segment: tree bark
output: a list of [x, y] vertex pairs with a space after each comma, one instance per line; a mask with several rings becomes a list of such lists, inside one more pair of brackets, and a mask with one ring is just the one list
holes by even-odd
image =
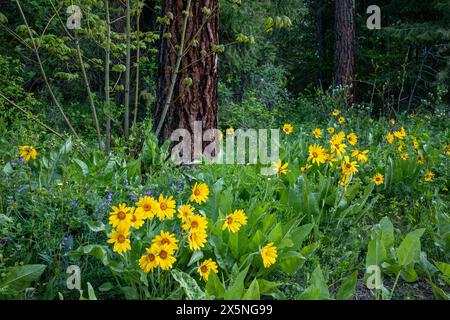
[[[212, 47], [219, 44], [218, 27], [218, 0], [195, 0], [190, 7], [190, 15], [187, 21], [184, 44], [184, 51], [181, 56], [181, 61], [173, 89], [173, 93], [167, 113], [158, 136], [161, 143], [169, 138], [174, 130], [179, 128], [188, 130], [192, 135], [194, 131], [194, 124], [197, 120], [202, 122], [202, 130], [213, 129], [217, 128], [217, 113], [218, 105], [217, 94], [218, 72], [218, 54], [212, 52]], [[183, 28], [185, 17], [182, 12], [186, 9], [186, 1], [180, 0], [165, 0], [163, 6], [163, 16], [170, 12], [174, 18], [170, 24], [161, 27], [161, 37], [157, 102], [154, 120], [156, 125], [160, 121], [172, 82], [174, 73], [177, 69], [177, 58], [180, 57], [178, 49], [183, 35]], [[206, 7], [212, 11], [212, 15], [208, 16], [201, 10]], [[162, 36], [169, 31], [171, 35], [171, 40]], [[187, 86], [185, 82], [189, 77], [193, 82]], [[194, 39], [197, 45], [191, 45]]]
[[335, 45], [335, 85], [352, 85], [351, 93], [354, 93], [353, 83], [355, 79], [355, 24], [354, 15], [353, 0], [336, 0], [335, 5], [335, 30], [336, 34]]

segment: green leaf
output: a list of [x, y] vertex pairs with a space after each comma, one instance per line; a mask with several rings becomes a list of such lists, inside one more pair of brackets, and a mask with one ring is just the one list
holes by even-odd
[[282, 227], [281, 223], [278, 223], [271, 231], [268, 236], [268, 242], [272, 242], [275, 244], [276, 244], [282, 239], [283, 235]]
[[106, 282], [104, 283], [98, 288], [100, 292], [105, 292], [109, 291], [114, 288], [114, 285], [110, 282]]
[[440, 271], [442, 272], [442, 277], [449, 286], [450, 284], [450, 264], [449, 264], [442, 262], [434, 262], [434, 263], [439, 270]]
[[191, 276], [184, 272], [174, 269], [171, 272], [171, 273], [174, 279], [179, 283], [181, 287], [184, 291], [188, 300], [203, 300], [206, 298], [205, 294], [200, 288], [197, 283]]
[[216, 299], [222, 299], [224, 296], [225, 292], [225, 288], [224, 286], [218, 277], [216, 273], [212, 272], [210, 272], [205, 288], [207, 296]]
[[445, 300], [450, 300], [450, 295], [448, 294], [443, 290], [431, 281], [427, 281], [430, 286], [432, 287], [434, 295], [438, 298], [441, 298]]
[[109, 259], [108, 261], [107, 251], [106, 247], [101, 245], [87, 245], [85, 246], [79, 247], [77, 250], [72, 252], [68, 253], [69, 256], [74, 256], [87, 255], [95, 257], [99, 259], [105, 266], [108, 265]]
[[203, 252], [200, 250], [195, 250], [192, 255], [187, 265], [189, 267], [193, 264], [202, 259], [204, 256]]
[[277, 299], [284, 299], [282, 294], [278, 288], [281, 284], [280, 282], [276, 282], [270, 281], [263, 279], [258, 279], [259, 290], [261, 296], [265, 295], [267, 296], [271, 296]]
[[96, 232], [104, 231], [106, 228], [105, 224], [101, 223], [103, 222], [91, 221], [86, 222], [86, 223], [91, 231]]
[[74, 159], [74, 160], [82, 170], [83, 175], [86, 176], [88, 175], [89, 171], [89, 169], [86, 163], [79, 159]]
[[418, 277], [418, 276], [412, 265], [401, 271], [401, 275], [404, 280], [408, 282], [413, 282], [417, 281]]
[[231, 284], [226, 292], [224, 296], [225, 300], [236, 300], [240, 299], [243, 293], [244, 289], [244, 283], [249, 267], [248, 265], [244, 270], [238, 273], [236, 277], [232, 277], [230, 281], [231, 281]]
[[70, 153], [72, 149], [73, 143], [72, 144], [72, 139], [69, 137], [61, 147], [59, 151], [59, 154], [60, 156], [63, 155]]
[[383, 242], [384, 248], [388, 250], [393, 244], [394, 242], [394, 228], [392, 223], [389, 219], [388, 217], [383, 217], [385, 218], [382, 218], [379, 224], [381, 229], [381, 241]]
[[132, 287], [127, 286], [125, 287], [121, 287], [121, 289], [124, 294], [126, 299], [129, 300], [137, 300], [139, 297], [138, 293], [136, 289]]
[[30, 286], [32, 282], [38, 280], [46, 268], [46, 265], [38, 264], [31, 265], [26, 265], [6, 268], [6, 275], [0, 283], [0, 288], [10, 290], [19, 293], [24, 290]]
[[264, 237], [263, 233], [259, 230], [257, 230], [253, 236], [250, 241], [249, 249], [252, 251], [257, 251], [258, 249], [264, 241]]
[[420, 238], [426, 229], [421, 228], [411, 232], [407, 234], [405, 238], [400, 245], [397, 250], [397, 255], [399, 264], [402, 268], [412, 263], [420, 262], [420, 250], [421, 252]]
[[329, 299], [330, 297], [329, 291], [327, 286], [323, 275], [320, 266], [317, 266], [313, 272], [311, 276], [311, 284], [299, 297], [300, 300], [322, 300]]
[[341, 300], [352, 300], [355, 292], [357, 281], [358, 271], [354, 272], [343, 279], [342, 282], [341, 286], [336, 296], [336, 299]]
[[88, 290], [88, 296], [89, 300], [97, 300], [97, 298], [95, 294], [95, 292], [92, 286], [89, 282], [87, 282]]
[[300, 253], [306, 258], [307, 258], [312, 254], [319, 248], [320, 244], [320, 242], [315, 242], [306, 246], [300, 250]]
[[296, 271], [306, 260], [306, 258], [298, 252], [294, 251], [289, 251], [284, 254], [280, 260], [280, 265], [283, 271], [287, 273], [288, 274], [290, 274]]
[[260, 299], [260, 295], [259, 286], [257, 279], [255, 278], [252, 282], [242, 298], [242, 300], [258, 300]]
[[386, 251], [383, 244], [381, 240], [377, 239], [373, 240], [371, 240], [368, 245], [368, 251], [366, 257], [366, 267], [373, 265], [381, 266], [382, 262], [386, 259], [387, 255]]
[[6, 174], [4, 175], [9, 175], [14, 172], [14, 170], [11, 165], [9, 161], [5, 166], [4, 165], [3, 172]]
[[293, 230], [290, 236], [293, 242], [295, 247], [294, 248], [299, 250], [303, 242], [313, 229], [313, 224], [305, 224], [307, 225], [300, 226]]

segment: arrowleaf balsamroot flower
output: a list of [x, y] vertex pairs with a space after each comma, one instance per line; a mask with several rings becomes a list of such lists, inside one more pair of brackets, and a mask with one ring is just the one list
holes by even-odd
[[327, 130], [327, 132], [331, 134], [335, 132], [335, 129], [333, 127], [329, 127]]
[[171, 232], [165, 232], [161, 229], [160, 235], [156, 235], [152, 240], [152, 241], [155, 245], [160, 246], [166, 245], [170, 247], [175, 251], [178, 250], [178, 241], [175, 236], [176, 235], [169, 233]]
[[136, 211], [142, 213], [144, 219], [149, 219], [149, 220], [153, 219], [159, 206], [159, 203], [152, 197], [148, 196], [144, 196], [144, 198], [139, 198], [139, 200], [136, 204], [137, 206]]
[[405, 130], [404, 127], [400, 127], [402, 128], [398, 131], [394, 131], [394, 136], [399, 139], [402, 140], [403, 140], [403, 138], [407, 135]]
[[218, 267], [216, 262], [211, 259], [204, 260], [197, 270], [201, 277], [204, 281], [208, 281], [208, 278], [211, 271], [212, 271], [217, 274], [218, 272]]
[[425, 175], [424, 176], [424, 180], [427, 182], [432, 182], [434, 178], [435, 174], [434, 173], [430, 171], [426, 171]]
[[418, 150], [419, 146], [418, 139], [417, 141], [416, 137], [413, 137], [413, 145], [416, 150]]
[[322, 136], [322, 130], [319, 128], [315, 128], [313, 131], [314, 138], [317, 139], [321, 138]]
[[309, 146], [309, 155], [307, 159], [307, 160], [312, 162], [313, 164], [316, 163], [319, 165], [323, 163], [325, 163], [327, 157], [326, 156], [326, 152], [324, 148], [319, 145], [315, 144]]
[[113, 251], [118, 253], [121, 254], [122, 252], [126, 252], [130, 250], [131, 250], [130, 240], [128, 238], [130, 234], [130, 232], [128, 228], [118, 228], [117, 230], [113, 230], [108, 239], [107, 242], [111, 244], [114, 244]]
[[356, 161], [350, 161], [350, 158], [347, 156], [345, 156], [343, 162], [342, 160], [341, 169], [343, 174], [347, 176], [349, 176], [359, 171], [357, 168], [358, 166]]
[[285, 123], [287, 124], [284, 124], [282, 129], [284, 132], [284, 133], [288, 135], [292, 133], [294, 129], [294, 128], [291, 124]]
[[206, 231], [202, 230], [198, 230], [200, 231], [195, 231], [193, 232], [191, 231], [188, 237], [189, 242], [189, 246], [191, 250], [198, 250], [205, 246], [207, 237], [207, 235]]
[[358, 138], [356, 134], [354, 133], [349, 133], [351, 134], [347, 135], [347, 140], [352, 146], [356, 145], [356, 144], [358, 140]]
[[139, 265], [142, 270], [147, 273], [151, 271], [158, 266], [158, 261], [156, 257], [158, 253], [158, 246], [153, 244], [150, 248], [146, 248], [146, 250], [147, 254], [143, 255], [139, 260]]
[[207, 229], [207, 224], [208, 224], [207, 220], [204, 216], [197, 214], [195, 214], [188, 217], [182, 227], [183, 229], [191, 231], [191, 232], [204, 231]]
[[332, 116], [336, 117], [337, 116], [340, 114], [340, 110], [338, 109], [336, 109], [332, 112]]
[[389, 144], [392, 144], [394, 140], [394, 135], [390, 132], [386, 135], [386, 139]]
[[346, 152], [345, 148], [346, 150], [347, 145], [343, 143], [337, 143], [339, 142], [333, 143], [332, 144], [330, 140], [330, 148], [332, 153], [337, 153], [335, 154], [339, 157], [343, 157], [341, 156]]
[[19, 146], [19, 156], [25, 160], [23, 161], [29, 161], [31, 157], [31, 159], [35, 160], [37, 156], [37, 152], [35, 148], [33, 146], [29, 146], [25, 145], [26, 146]]
[[114, 211], [110, 213], [109, 222], [114, 228], [128, 229], [131, 225], [131, 215], [134, 211], [134, 207], [129, 207], [124, 203], [118, 205], [118, 207], [112, 205], [112, 210]]
[[282, 174], [286, 175], [288, 170], [287, 171], [288, 164], [287, 162], [284, 164], [283, 165], [281, 160], [279, 160], [275, 162], [274, 161], [273, 166], [274, 170], [276, 174]]
[[173, 255], [174, 251], [175, 251], [173, 247], [169, 245], [165, 244], [164, 245], [158, 246], [157, 247], [158, 253], [157, 251], [156, 258], [157, 262], [159, 266], [162, 270], [169, 270], [173, 265], [176, 260], [176, 259]]
[[372, 179], [377, 186], [383, 184], [384, 182], [384, 177], [381, 173], [377, 173]]
[[228, 229], [229, 232], [234, 233], [238, 232], [242, 226], [247, 224], [247, 217], [244, 212], [243, 210], [235, 210], [234, 212], [226, 217], [224, 223], [222, 227], [222, 230]]
[[424, 164], [425, 162], [425, 160], [422, 154], [420, 153], [418, 153], [417, 160], [418, 163], [420, 164]]
[[175, 212], [176, 204], [175, 200], [172, 199], [172, 196], [168, 196], [166, 199], [161, 193], [158, 200], [159, 205], [156, 210], [156, 215], [160, 221], [163, 221], [165, 218], [172, 219]]
[[408, 154], [409, 153], [405, 152], [401, 155], [401, 159], [404, 160], [406, 160], [408, 158]]
[[345, 118], [341, 116], [341, 117], [338, 118], [339, 125], [340, 123], [341, 125], [345, 122]]
[[263, 264], [265, 268], [269, 268], [271, 265], [275, 264], [277, 256], [277, 249], [272, 242], [270, 243], [269, 243], [261, 249], [260, 253], [263, 261]]
[[360, 150], [356, 149], [352, 151], [352, 156], [356, 158], [359, 162], [364, 163], [368, 161], [368, 157], [367, 155], [369, 151], [370, 150]]
[[131, 226], [135, 228], [136, 230], [140, 228], [145, 222], [145, 220], [144, 213], [141, 211], [133, 210], [135, 211], [131, 213], [131, 217], [130, 222], [131, 220]]
[[195, 209], [190, 205], [188, 204], [184, 205], [183, 204], [179, 210], [178, 208], [178, 218], [179, 218], [184, 222], [192, 215]]
[[207, 200], [208, 198], [209, 193], [209, 189], [206, 183], [202, 183], [198, 184], [197, 181], [192, 189], [192, 195], [191, 195], [189, 200], [192, 202], [196, 202], [197, 204], [201, 204]]

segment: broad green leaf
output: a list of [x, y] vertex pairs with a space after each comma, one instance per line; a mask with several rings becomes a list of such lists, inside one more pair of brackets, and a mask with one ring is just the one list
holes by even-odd
[[381, 240], [383, 244], [385, 249], [387, 250], [393, 245], [394, 241], [394, 228], [392, 222], [390, 221], [388, 217], [383, 217], [385, 218], [382, 218], [379, 224], [381, 229]]
[[101, 245], [88, 245], [80, 247], [76, 250], [67, 254], [71, 256], [89, 255], [98, 258], [104, 265], [108, 265], [109, 260], [108, 260], [106, 247]]
[[74, 160], [82, 170], [83, 175], [86, 176], [88, 175], [89, 171], [89, 169], [86, 163], [79, 159], [74, 159]]
[[252, 282], [242, 298], [242, 300], [258, 300], [260, 299], [260, 295], [259, 286], [257, 279], [255, 278]]
[[271, 231], [268, 236], [268, 242], [272, 242], [275, 244], [276, 244], [282, 239], [283, 235], [283, 233], [281, 223], [278, 223]]
[[290, 274], [296, 271], [303, 264], [306, 259], [305, 257], [298, 252], [294, 251], [289, 251], [284, 254], [280, 260], [280, 265], [284, 272], [288, 274]]
[[106, 228], [105, 224], [101, 223], [103, 222], [91, 221], [86, 222], [86, 223], [91, 231], [96, 232], [104, 231]]
[[188, 300], [203, 300], [206, 298], [205, 294], [200, 288], [197, 283], [191, 276], [184, 272], [174, 269], [171, 272], [171, 273], [173, 277], [179, 284], [184, 291]]
[[106, 282], [104, 283], [98, 288], [100, 292], [105, 292], [109, 291], [114, 288], [114, 285], [110, 282]]
[[409, 266], [401, 271], [401, 275], [404, 280], [408, 282], [413, 282], [417, 281], [418, 277], [418, 276], [413, 266]]
[[303, 242], [313, 229], [313, 224], [307, 224], [296, 228], [291, 232], [290, 237], [292, 240], [294, 244], [294, 248], [299, 250]]
[[244, 291], [244, 283], [249, 267], [248, 265], [244, 270], [238, 273], [236, 277], [233, 277], [230, 279], [231, 283], [224, 296], [225, 300], [236, 300], [240, 299]]
[[205, 287], [206, 293], [208, 297], [214, 297], [214, 299], [221, 299], [224, 297], [225, 291], [224, 285], [222, 283], [216, 273], [212, 272], [211, 271], [208, 277], [208, 280]]
[[192, 255], [187, 265], [189, 267], [193, 264], [202, 259], [204, 256], [203, 252], [200, 250], [195, 250]]
[[442, 272], [442, 277], [449, 286], [450, 284], [450, 264], [449, 264], [442, 262], [434, 262], [434, 263], [439, 270], [440, 271]]
[[386, 259], [387, 255], [386, 251], [383, 244], [381, 240], [377, 239], [373, 240], [371, 240], [368, 245], [368, 251], [366, 257], [366, 267], [373, 265], [381, 266], [382, 262]]
[[336, 296], [336, 299], [341, 300], [352, 300], [355, 292], [357, 281], [358, 271], [356, 271], [346, 277], [342, 280], [340, 288]]
[[419, 262], [420, 258], [421, 245], [420, 244], [420, 238], [426, 229], [421, 228], [411, 232], [407, 234], [405, 238], [397, 249], [397, 255], [399, 264], [402, 268], [412, 263]]
[[34, 264], [32, 265], [26, 265], [20, 266], [10, 267], [6, 269], [6, 275], [0, 283], [0, 288], [5, 289], [19, 293], [24, 290], [30, 286], [32, 282], [38, 280], [46, 268], [46, 265], [38, 264]]
[[330, 297], [329, 291], [327, 286], [320, 266], [318, 266], [313, 272], [311, 276], [311, 284], [299, 297], [300, 300], [322, 300], [329, 299]]

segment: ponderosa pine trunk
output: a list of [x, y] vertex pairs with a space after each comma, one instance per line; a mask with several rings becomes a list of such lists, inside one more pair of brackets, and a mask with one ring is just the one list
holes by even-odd
[[[184, 45], [185, 52], [183, 53], [173, 92], [173, 96], [158, 137], [161, 143], [169, 138], [174, 130], [179, 128], [186, 129], [192, 134], [194, 130], [195, 121], [201, 121], [203, 132], [208, 129], [217, 128], [217, 119], [218, 99], [217, 94], [218, 72], [218, 54], [212, 52], [213, 46], [219, 44], [218, 27], [218, 6], [219, 0], [193, 0], [190, 7], [190, 15], [187, 22]], [[173, 19], [170, 24], [161, 27], [161, 38], [157, 103], [154, 120], [156, 126], [161, 118], [168, 95], [177, 61], [177, 52], [182, 36], [185, 17], [182, 12], [186, 9], [186, 0], [166, 0], [163, 4], [163, 16], [172, 13]], [[201, 9], [206, 8], [211, 9], [212, 15], [208, 16]], [[171, 33], [171, 38], [167, 39], [162, 35]], [[189, 85], [185, 79], [193, 79]], [[192, 45], [194, 41], [196, 45]]]
[[354, 15], [353, 0], [335, 0], [335, 30], [336, 34], [335, 45], [335, 85], [352, 85], [352, 89], [350, 91], [352, 95], [354, 91], [355, 69], [355, 24]]

